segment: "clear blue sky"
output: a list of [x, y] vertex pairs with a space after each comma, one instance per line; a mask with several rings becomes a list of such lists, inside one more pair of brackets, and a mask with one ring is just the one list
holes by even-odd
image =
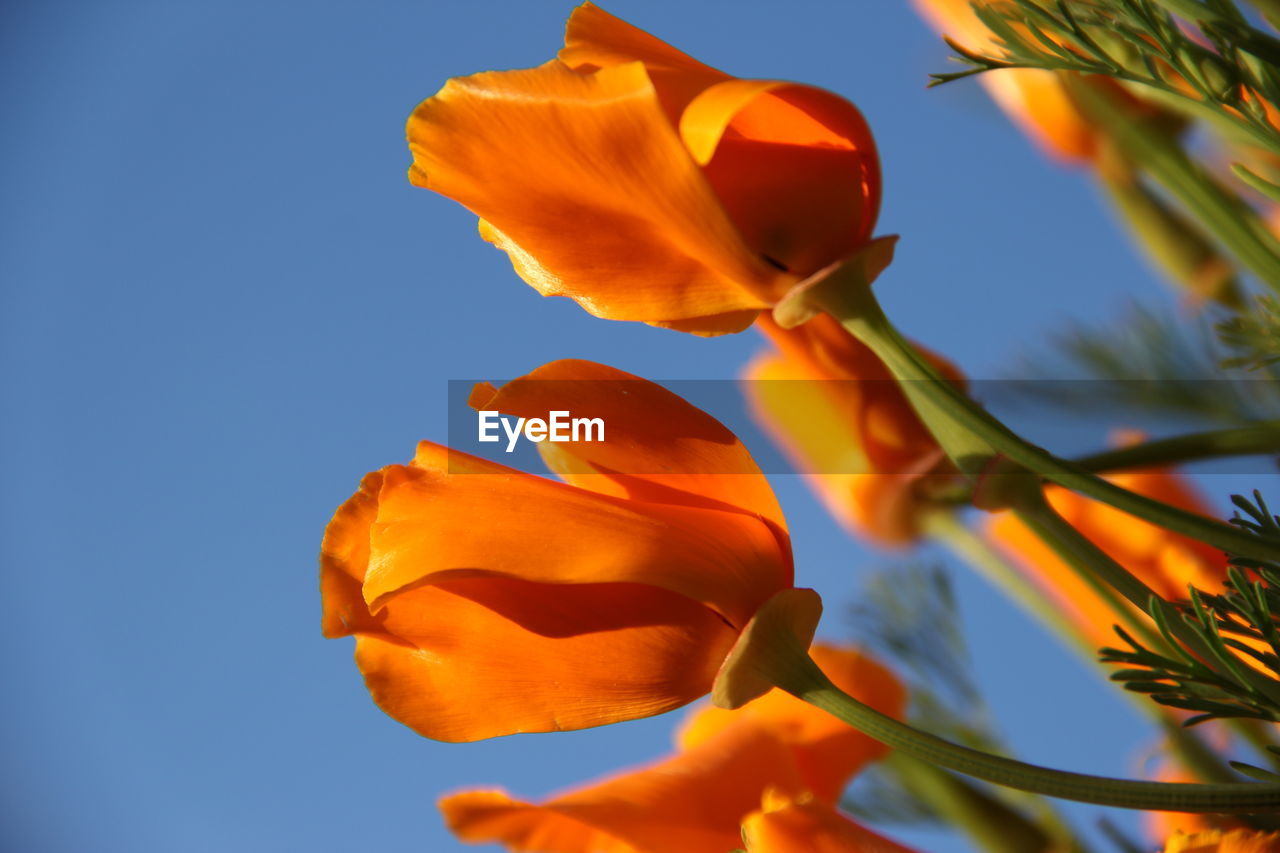
[[[510, 738], [460, 747], [424, 741], [373, 708], [352, 664], [350, 642], [321, 640], [315, 561], [324, 523], [366, 470], [407, 458], [418, 438], [444, 439], [447, 379], [514, 376], [555, 357], [593, 358], [654, 379], [732, 378], [761, 343], [753, 332], [711, 341], [591, 318], [567, 300], [540, 299], [476, 233], [472, 214], [407, 182], [403, 120], [450, 75], [539, 64], [555, 53], [571, 1], [318, 3], [187, 0], [43, 3], [15, 0], [0, 15], [0, 100], [8, 128], [0, 145], [0, 349], [4, 480], [0, 548], [7, 574], [3, 642], [1, 848], [26, 853], [171, 853], [457, 849], [432, 805], [443, 791], [495, 783], [530, 798], [664, 753], [676, 715], [581, 733]], [[903, 234], [898, 261], [877, 287], [902, 328], [981, 377], [1002, 375], [1013, 356], [1070, 317], [1101, 321], [1134, 299], [1168, 300], [1116, 232], [1086, 177], [1045, 162], [968, 83], [926, 92], [926, 73], [943, 67], [945, 50], [902, 3], [613, 1], [605, 7], [714, 65], [743, 76], [793, 78], [839, 91], [863, 107], [878, 137], [887, 182], [881, 232]], [[1089, 772], [1129, 774], [1146, 737], [1132, 713], [975, 579], [957, 573], [982, 682], [1015, 747], [1028, 760]], [[852, 544], [818, 508], [797, 477], [775, 477], [796, 538], [800, 582], [822, 590], [830, 613], [823, 632], [835, 638], [862, 575], [888, 558]], [[964, 846], [903, 833], [937, 852]]]

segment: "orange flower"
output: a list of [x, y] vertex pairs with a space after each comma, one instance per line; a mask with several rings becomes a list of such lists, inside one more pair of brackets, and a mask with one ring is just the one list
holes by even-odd
[[[943, 453], [915, 413], [887, 367], [869, 349], [828, 316], [821, 315], [796, 328], [786, 331], [765, 317], [758, 324], [778, 349], [757, 357], [746, 369], [746, 392], [756, 414], [807, 476], [834, 516], [859, 534], [888, 545], [906, 543], [916, 537], [921, 484], [926, 476], [951, 470]], [[932, 358], [949, 378], [960, 382], [958, 370], [939, 359]]]
[[[392, 717], [435, 740], [467, 741], [511, 733], [581, 728], [656, 714], [685, 704], [709, 691], [718, 668], [750, 618], [765, 601], [793, 584], [790, 545], [776, 499], [744, 447], [719, 422], [657, 385], [591, 362], [563, 361], [547, 365], [497, 391], [482, 385], [475, 392], [489, 410], [509, 411], [535, 405], [588, 417], [606, 416], [608, 442], [556, 444], [547, 461], [568, 483], [533, 476], [424, 441], [409, 465], [392, 465], [366, 476], [358, 492], [336, 512], [325, 534], [320, 562], [324, 635], [356, 635], [356, 660], [374, 699]], [[656, 459], [685, 474], [652, 473]]]
[[766, 793], [761, 810], [751, 813], [741, 825], [747, 853], [911, 853], [910, 849], [888, 839], [858, 824], [832, 807], [809, 796], [792, 797], [775, 790]]
[[[741, 845], [740, 824], [760, 803], [763, 792], [772, 788], [788, 796], [814, 798], [819, 802], [834, 802], [853, 773], [885, 752], [885, 748], [827, 714], [776, 689], [735, 712], [709, 708], [694, 712], [678, 738], [679, 753], [662, 761], [552, 798], [539, 806], [514, 800], [502, 791], [468, 791], [443, 798], [439, 805], [451, 830], [466, 842], [503, 842], [510, 850], [546, 853], [671, 853], [675, 851], [726, 851]], [[889, 715], [902, 714], [905, 692], [890, 672], [860, 654], [816, 645], [812, 655], [830, 678], [847, 691]]]
[[874, 143], [861, 113], [844, 99], [818, 88], [776, 81], [738, 79], [703, 64], [587, 2], [572, 13], [559, 57], [537, 68], [456, 78], [415, 110], [406, 128], [414, 160], [409, 180], [456, 200], [480, 216], [481, 235], [508, 253], [517, 272], [542, 295], [568, 295], [597, 317], [638, 321], [703, 334], [738, 332], [800, 280], [867, 244], [879, 209], [880, 180]]
[[[1089, 162], [1097, 156], [1100, 136], [1098, 131], [1079, 110], [1065, 88], [1058, 72], [1036, 69], [1009, 69], [980, 75], [980, 79], [990, 95], [1010, 118], [1047, 153], [1067, 162]], [[937, 30], [948, 36], [967, 49], [982, 53], [1000, 52], [994, 36], [973, 10], [969, 0], [912, 0], [918, 12]], [[1101, 86], [1136, 106], [1140, 103], [1118, 85], [1102, 77], [1089, 77], [1090, 84]], [[987, 0], [983, 5], [998, 6], [1001, 0]]]
[[1243, 830], [1233, 830], [1225, 832], [1215, 830], [1191, 835], [1179, 833], [1169, 838], [1164, 853], [1278, 853], [1280, 849], [1280, 833], [1266, 833]]
[[[1053, 486], [1045, 492], [1054, 509], [1106, 553], [1167, 600], [1186, 600], [1188, 584], [1209, 592], [1219, 592], [1226, 577], [1225, 555], [1209, 546], [1135, 518], [1109, 506]], [[1102, 599], [1025, 526], [1010, 514], [998, 514], [989, 522], [989, 532], [998, 543], [1015, 557], [1024, 572], [1043, 587], [1059, 604], [1091, 642], [1098, 646], [1115, 646], [1119, 641], [1111, 627], [1120, 621]], [[1130, 490], [1205, 516], [1211, 514], [1191, 488], [1177, 473], [1161, 470], [1146, 470], [1115, 475], [1108, 479]]]

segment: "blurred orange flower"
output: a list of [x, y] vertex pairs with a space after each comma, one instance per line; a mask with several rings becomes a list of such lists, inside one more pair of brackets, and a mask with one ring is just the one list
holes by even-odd
[[[860, 535], [887, 545], [907, 543], [916, 537], [921, 483], [925, 477], [951, 470], [944, 454], [915, 413], [893, 376], [879, 358], [829, 316], [821, 315], [798, 327], [786, 331], [766, 317], [757, 324], [777, 348], [752, 360], [745, 373], [747, 396], [758, 418], [808, 478], [835, 517]], [[959, 371], [939, 358], [929, 356], [950, 379], [960, 382]]]
[[747, 853], [911, 853], [910, 849], [888, 839], [858, 824], [832, 807], [809, 796], [794, 798], [775, 790], [766, 792], [762, 808], [748, 816], [741, 826]]
[[582, 728], [662, 713], [707, 693], [721, 663], [756, 610], [774, 594], [793, 585], [790, 546], [782, 515], [767, 482], [737, 438], [714, 419], [658, 385], [592, 362], [560, 360], [495, 390], [481, 384], [473, 393], [486, 408], [505, 412], [534, 404], [608, 419], [608, 441], [556, 444], [546, 460], [569, 483], [551, 481], [423, 441], [413, 461], [372, 472], [330, 521], [321, 549], [321, 586], [325, 637], [356, 636], [356, 661], [376, 702], [391, 716], [431, 739], [465, 741], [512, 733]]
[[879, 207], [880, 176], [873, 138], [858, 109], [837, 95], [817, 88], [779, 81], [738, 79], [703, 64], [587, 2], [572, 13], [559, 57], [535, 69], [484, 73], [452, 80], [415, 110], [406, 127], [413, 156], [410, 180], [458, 201], [480, 216], [481, 235], [508, 253], [517, 272], [541, 294], [570, 296], [596, 317], [638, 321], [706, 335], [740, 331], [798, 281], [863, 247], [869, 240]]
[[[708, 707], [693, 713], [678, 737], [679, 752], [663, 761], [554, 797], [539, 805], [516, 801], [500, 790], [462, 792], [443, 798], [439, 805], [451, 830], [466, 842], [503, 842], [510, 850], [546, 853], [670, 853], [674, 851], [726, 851], [741, 845], [740, 826], [745, 817], [760, 806], [762, 794], [772, 788], [784, 796], [833, 804], [852, 775], [887, 749], [827, 714], [777, 689], [734, 712]], [[900, 717], [906, 701], [903, 687], [889, 671], [859, 653], [818, 645], [811, 654], [836, 685], [885, 713]]]
[[[1045, 491], [1053, 508], [1094, 543], [1166, 600], [1176, 601], [1188, 598], [1188, 584], [1209, 592], [1221, 592], [1227, 566], [1224, 554], [1205, 544], [1138, 519], [1112, 507], [1053, 486]], [[1010, 513], [993, 516], [988, 529], [995, 541], [1015, 558], [1021, 569], [1049, 594], [1095, 646], [1115, 646], [1120, 642], [1111, 627], [1120, 621], [1103, 600], [1060, 559], [1044, 543]], [[1145, 470], [1114, 475], [1108, 479], [1129, 490], [1204, 515], [1211, 513], [1184, 478], [1167, 470]]]
[[1214, 830], [1206, 832], [1193, 834], [1178, 833], [1169, 839], [1164, 849], [1165, 853], [1278, 853], [1280, 849], [1280, 833], [1266, 833], [1243, 830], [1233, 830], [1225, 832]]
[[[1068, 93], [1058, 72], [1036, 69], [1010, 69], [980, 75], [981, 82], [1003, 111], [1046, 152], [1066, 162], [1089, 162], [1098, 155], [1099, 132], [1080, 111]], [[918, 12], [936, 29], [967, 49], [982, 53], [999, 50], [994, 36], [973, 10], [969, 0], [912, 0]], [[1137, 101], [1116, 83], [1104, 77], [1087, 77], [1091, 85], [1103, 86], [1117, 96], [1137, 105]], [[984, 0], [981, 5], [998, 6], [1003, 0]]]

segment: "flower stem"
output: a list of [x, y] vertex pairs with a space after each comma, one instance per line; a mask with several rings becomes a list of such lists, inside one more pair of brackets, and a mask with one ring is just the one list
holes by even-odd
[[[1066, 617], [1062, 609], [1052, 603], [1041, 589], [1027, 579], [982, 537], [971, 530], [952, 513], [936, 512], [925, 518], [922, 526], [925, 531], [973, 566], [986, 578], [1053, 632], [1063, 644], [1069, 647], [1097, 669], [1098, 650], [1077, 626]], [[1202, 779], [1217, 782], [1232, 782], [1240, 779], [1218, 755], [1208, 748], [1195, 731], [1183, 727], [1169, 717], [1167, 711], [1140, 694], [1123, 691], [1135, 707], [1162, 728], [1182, 762]], [[1133, 610], [1127, 603], [1119, 603], [1131, 615]], [[1156, 637], [1156, 642], [1163, 643], [1163, 638]]]
[[997, 454], [1058, 484], [1108, 504], [1157, 525], [1207, 543], [1236, 556], [1262, 560], [1280, 560], [1280, 542], [1271, 537], [1256, 536], [1231, 526], [1129, 491], [1023, 440], [937, 373], [891, 325], [865, 282], [847, 280], [837, 270], [823, 286], [810, 288], [808, 299], [840, 322], [851, 333], [875, 352], [899, 381], [917, 412], [961, 470], [976, 478]]
[[[1208, 459], [1237, 456], [1260, 456], [1280, 454], [1280, 420], [1263, 420], [1243, 427], [1199, 432], [1142, 442], [1071, 459], [1070, 463], [1086, 471], [1101, 473], [1151, 467], [1160, 467]], [[940, 504], [969, 504], [972, 499], [972, 485], [954, 484], [930, 492], [930, 499]]]
[[1083, 853], [1086, 849], [1051, 810], [1042, 816], [1047, 826], [1043, 827], [987, 791], [964, 779], [935, 765], [911, 757], [900, 751], [893, 751], [883, 761], [884, 768], [898, 779], [903, 786], [935, 810], [943, 819], [969, 837], [977, 847], [990, 853], [1041, 853], [1049, 849]]
[[1237, 196], [1226, 189], [1188, 156], [1176, 138], [1169, 133], [1152, 133], [1111, 95], [1064, 74], [1063, 81], [1074, 102], [1081, 107], [1089, 118], [1107, 130], [1109, 137], [1130, 161], [1138, 164], [1171, 195], [1180, 201], [1221, 244], [1271, 288], [1280, 292], [1280, 246], [1266, 230], [1255, 213]]
[[[1173, 606], [1153, 592], [1146, 584], [1123, 568], [1067, 522], [1051, 507], [1038, 488], [1025, 488], [1015, 495], [1013, 507], [1020, 519], [1086, 581], [1093, 581], [1095, 590], [1103, 592], [1101, 581], [1121, 595], [1140, 610], [1162, 620], [1175, 638], [1203, 663], [1234, 682], [1244, 682], [1276, 703], [1280, 703], [1280, 683], [1248, 667], [1224, 667], [1203, 639], [1182, 617]], [[1150, 647], [1167, 655], [1166, 644], [1147, 624], [1128, 621]], [[1124, 602], [1113, 602], [1112, 608], [1124, 608]]]
[[831, 714], [878, 741], [915, 758], [995, 784], [1057, 798], [1130, 809], [1232, 814], [1280, 811], [1280, 785], [1255, 783], [1221, 784], [1162, 783], [1116, 779], [1062, 771], [1021, 762], [962, 746], [919, 730], [883, 714], [839, 690], [803, 652], [771, 673], [776, 686]]
[[1042, 624], [1051, 629], [1060, 641], [1087, 659], [1096, 659], [1096, 650], [1068, 618], [1062, 608], [1054, 605], [1037, 586], [994, 550], [988, 542], [970, 529], [951, 511], [936, 511], [925, 516], [921, 525], [923, 531], [965, 561], [989, 582]]
[[1145, 442], [1077, 458], [1074, 463], [1084, 469], [1094, 472], [1172, 464], [1215, 457], [1280, 454], [1280, 420], [1267, 420], [1238, 428], [1200, 432]]

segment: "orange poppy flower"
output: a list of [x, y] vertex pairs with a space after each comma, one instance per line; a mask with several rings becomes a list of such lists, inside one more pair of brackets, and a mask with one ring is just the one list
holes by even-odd
[[517, 272], [541, 294], [570, 296], [596, 317], [638, 321], [707, 335], [739, 331], [801, 279], [853, 253], [869, 241], [879, 207], [880, 179], [874, 141], [860, 112], [843, 98], [817, 88], [779, 81], [738, 79], [705, 65], [587, 2], [572, 13], [559, 57], [537, 68], [455, 78], [415, 110], [406, 129], [414, 159], [409, 180], [456, 200], [480, 216], [481, 235], [508, 253]]
[[1225, 832], [1214, 830], [1206, 832], [1191, 834], [1178, 833], [1170, 837], [1165, 848], [1165, 853], [1280, 853], [1280, 833], [1267, 833], [1244, 830], [1233, 830]]
[[[440, 807], [451, 830], [466, 842], [500, 842], [512, 850], [545, 853], [669, 853], [673, 851], [726, 851], [741, 845], [740, 824], [759, 805], [764, 792], [773, 788], [788, 796], [814, 798], [813, 790], [820, 789], [819, 801], [834, 802], [853, 773], [885, 752], [884, 747], [825, 713], [776, 689], [734, 712], [709, 707], [693, 713], [678, 738], [679, 752], [664, 760], [549, 799], [540, 805], [517, 801], [498, 790], [461, 792], [441, 799]], [[830, 678], [847, 691], [889, 715], [902, 714], [905, 692], [889, 671], [857, 653], [815, 645], [813, 656]]]
[[[1090, 162], [1097, 156], [1100, 137], [1098, 131], [1079, 110], [1065, 88], [1058, 72], [1036, 69], [1009, 69], [980, 75], [980, 79], [990, 95], [1008, 116], [1047, 153], [1066, 162]], [[936, 29], [967, 49], [979, 52], [999, 51], [994, 36], [973, 10], [969, 0], [912, 0], [918, 12]], [[1090, 84], [1102, 86], [1136, 105], [1140, 103], [1114, 82], [1100, 77], [1089, 77]], [[995, 7], [1000, 0], [984, 4]]]
[[[581, 728], [661, 713], [707, 693], [721, 663], [756, 610], [774, 594], [793, 585], [790, 547], [780, 510], [766, 481], [736, 437], [714, 419], [655, 384], [589, 361], [560, 361], [545, 366], [497, 391], [482, 385], [475, 391], [488, 408], [503, 411], [537, 402], [585, 416], [607, 415], [608, 442], [556, 444], [547, 462], [571, 482], [550, 481], [423, 441], [410, 464], [389, 466], [366, 476], [358, 492], [337, 510], [325, 533], [321, 558], [323, 630], [327, 637], [356, 635], [356, 661], [376, 702], [390, 715], [431, 739], [465, 741], [511, 733]], [[666, 459], [679, 474], [651, 473], [655, 459]]]
[[[745, 371], [747, 396], [758, 418], [808, 478], [835, 517], [862, 536], [887, 545], [907, 543], [916, 537], [921, 486], [926, 477], [951, 471], [945, 455], [919, 419], [886, 366], [869, 349], [828, 316], [821, 315], [794, 329], [784, 330], [767, 317], [757, 324], [777, 348], [756, 358]], [[948, 378], [960, 382], [959, 371], [939, 358], [930, 356]]]
[[809, 796], [792, 797], [773, 789], [764, 796], [762, 808], [748, 816], [741, 826], [747, 853], [911, 853], [910, 849], [888, 839], [858, 824], [829, 805]]
[[[1189, 584], [1209, 592], [1221, 592], [1227, 569], [1225, 555], [1207, 545], [1133, 517], [1110, 506], [1052, 486], [1045, 493], [1055, 510], [1111, 557], [1167, 600], [1186, 600]], [[988, 530], [997, 543], [1014, 557], [1020, 568], [1057, 602], [1095, 646], [1115, 646], [1119, 641], [1111, 627], [1120, 621], [1104, 601], [1037, 537], [1011, 514], [1003, 513], [991, 518]], [[1132, 491], [1202, 515], [1211, 514], [1183, 477], [1166, 470], [1143, 470], [1115, 475], [1108, 479]]]

